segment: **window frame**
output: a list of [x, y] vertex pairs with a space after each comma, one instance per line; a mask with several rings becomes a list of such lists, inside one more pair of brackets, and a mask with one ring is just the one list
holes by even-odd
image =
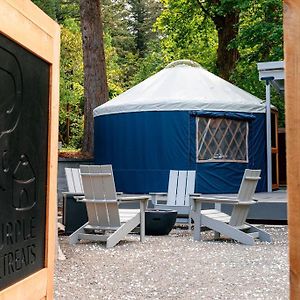
[[[195, 119], [196, 121], [196, 154], [196, 163], [210, 163], [210, 162], [214, 163], [218, 162], [239, 163], [249, 163], [249, 146], [248, 142], [249, 132], [249, 122], [246, 120], [237, 120], [232, 118], [216, 117], [198, 116], [197, 115]], [[198, 148], [199, 142], [198, 137], [199, 119], [225, 119], [234, 121], [245, 122], [246, 124], [246, 134], [245, 138], [246, 146], [245, 144], [246, 150], [246, 160], [222, 159], [216, 159], [212, 158], [212, 159], [199, 160], [198, 157]]]

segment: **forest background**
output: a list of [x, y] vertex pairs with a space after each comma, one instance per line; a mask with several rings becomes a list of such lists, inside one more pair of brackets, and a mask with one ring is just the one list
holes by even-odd
[[[169, 62], [180, 59], [192, 59], [210, 71], [258, 97], [264, 100], [265, 96], [264, 83], [258, 81], [257, 62], [283, 60], [282, 0], [101, 0], [101, 7], [103, 26], [107, 77], [110, 99], [132, 87], [165, 67]], [[73, 150], [81, 148], [83, 138], [84, 110], [84, 77], [79, 0], [34, 0], [33, 2], [61, 25], [60, 95], [59, 138], [65, 150]], [[284, 126], [284, 100], [273, 91], [272, 102], [279, 110], [279, 127]]]

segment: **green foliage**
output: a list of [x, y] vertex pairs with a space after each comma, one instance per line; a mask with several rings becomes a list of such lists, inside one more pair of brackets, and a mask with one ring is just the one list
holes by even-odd
[[115, 48], [119, 57], [120, 58], [124, 58], [128, 52], [132, 52], [135, 46], [134, 43], [134, 37], [132, 33], [129, 28], [128, 21], [130, 14], [129, 8], [126, 0], [102, 0], [102, 12], [104, 25], [104, 29], [105, 33], [111, 37], [111, 46]]
[[106, 63], [107, 73], [107, 77], [109, 89], [109, 97], [110, 99], [117, 96], [118, 95], [124, 91], [122, 85], [120, 84], [122, 75], [122, 70], [120, 66], [118, 64], [118, 55], [116, 50], [112, 45], [112, 37], [107, 33], [106, 32], [104, 36], [105, 50]]
[[56, 17], [57, 21], [61, 24], [66, 20], [68, 19], [72, 19], [78, 21], [80, 20], [79, 1], [80, 0], [56, 0]]
[[217, 40], [216, 31], [211, 20], [206, 17], [200, 10], [196, 0], [189, 1], [187, 0], [161, 0], [164, 6], [163, 12], [162, 13], [157, 20], [155, 27], [161, 34], [161, 43], [163, 56], [166, 63], [179, 59], [190, 59], [196, 61], [211, 71], [215, 70], [216, 53], [217, 45]]
[[[151, 75], [156, 68], [157, 63], [155, 57], [160, 61], [160, 46], [158, 42], [157, 33], [152, 30], [153, 24], [161, 11], [161, 3], [157, 0], [103, 0], [103, 10], [104, 28], [106, 35], [110, 36], [110, 43], [105, 47], [112, 47], [114, 52], [114, 72], [111, 68], [108, 72], [110, 88], [114, 90], [113, 86], [117, 83], [118, 89], [115, 93], [110, 92], [110, 96], [114, 96]], [[110, 74], [115, 78], [113, 83]], [[107, 64], [110, 64], [109, 59], [107, 59]], [[144, 73], [143, 76], [138, 74]]]
[[83, 97], [84, 93], [83, 84], [83, 71], [82, 48], [80, 27], [76, 21], [72, 19], [67, 19], [61, 27], [61, 54], [60, 77], [60, 139], [63, 143], [64, 146], [70, 146], [74, 148], [80, 148], [83, 131]]
[[[240, 29], [238, 38], [231, 43], [239, 47], [240, 57], [234, 73], [231, 79], [237, 85], [262, 99], [265, 99], [265, 84], [262, 82], [258, 82], [257, 62], [283, 60], [283, 38], [282, 15], [282, 1], [278, 0], [258, 0], [252, 2], [251, 6], [246, 10], [241, 13]], [[284, 102], [283, 97], [272, 91], [272, 104], [278, 108], [279, 112], [279, 126], [284, 126]]]
[[235, 42], [239, 47], [242, 54], [243, 58], [249, 61], [257, 60], [258, 61], [275, 60], [282, 59], [283, 55], [283, 42], [282, 11], [282, 1], [278, 0], [260, 0], [258, 1], [253, 1], [251, 6], [245, 11], [241, 13], [240, 32], [238, 39]]
[[152, 29], [153, 24], [159, 15], [161, 11], [161, 6], [159, 1], [147, 0], [128, 0], [129, 8], [129, 16], [128, 21], [129, 27], [133, 35], [135, 44], [135, 48], [134, 50], [140, 57], [144, 57], [147, 50], [149, 41], [150, 41], [157, 37], [155, 33]]
[[146, 53], [144, 58], [140, 58], [136, 61], [138, 62], [136, 68], [137, 69], [130, 82], [130, 85], [133, 86], [148, 78], [150, 76], [156, 73], [162, 69], [165, 65], [165, 63], [161, 54], [160, 51], [159, 45], [157, 43], [153, 42], [152, 44], [148, 46], [148, 52]]
[[36, 4], [39, 7], [49, 16], [53, 19], [56, 19], [56, 12], [57, 0], [32, 0], [32, 2]]

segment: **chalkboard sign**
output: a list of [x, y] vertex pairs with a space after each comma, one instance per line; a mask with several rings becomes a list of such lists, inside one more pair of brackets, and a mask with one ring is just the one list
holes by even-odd
[[11, 40], [0, 34], [0, 290], [5, 288], [35, 272], [43, 268], [45, 264], [46, 200], [48, 143], [49, 75], [50, 65]]

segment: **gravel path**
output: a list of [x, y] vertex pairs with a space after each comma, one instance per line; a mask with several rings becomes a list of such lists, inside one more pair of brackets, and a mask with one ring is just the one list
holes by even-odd
[[213, 234], [207, 231], [203, 235], [205, 242], [194, 242], [187, 230], [173, 229], [169, 236], [147, 237], [146, 242], [142, 244], [138, 242], [138, 235], [131, 235], [112, 249], [105, 249], [104, 244], [99, 243], [83, 242], [74, 246], [68, 245], [67, 237], [61, 235], [60, 240], [61, 248], [68, 259], [57, 262], [55, 276], [55, 300], [64, 299], [68, 300], [77, 299], [146, 299], [228, 299], [232, 300], [257, 299], [289, 299], [287, 226], [264, 226], [265, 230], [271, 234], [274, 240], [271, 244], [259, 242], [254, 246], [245, 246], [228, 240], [212, 241]]

